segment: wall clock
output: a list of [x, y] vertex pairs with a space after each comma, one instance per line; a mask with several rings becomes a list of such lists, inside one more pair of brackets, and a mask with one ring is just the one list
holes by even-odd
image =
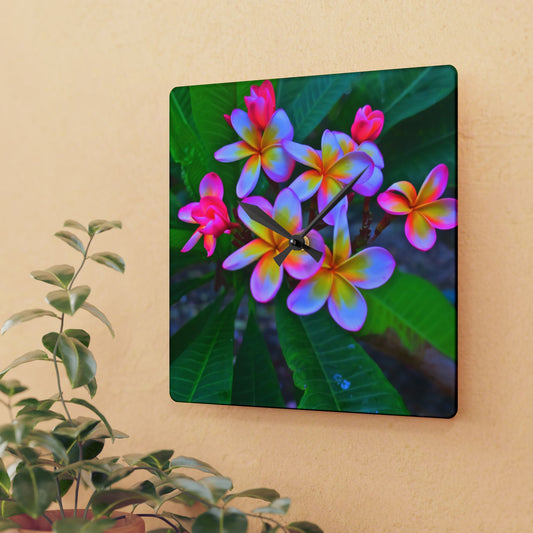
[[174, 401], [383, 414], [450, 417], [457, 411], [456, 360], [457, 336], [456, 300], [457, 152], [457, 74], [452, 66], [430, 67], [177, 87], [170, 94], [170, 394]]

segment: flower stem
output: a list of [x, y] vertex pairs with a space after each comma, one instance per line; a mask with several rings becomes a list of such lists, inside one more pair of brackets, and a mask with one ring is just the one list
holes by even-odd
[[382, 232], [391, 222], [392, 221], [392, 217], [389, 213], [385, 213], [383, 217], [377, 225], [373, 235], [369, 240], [368, 242], [369, 244], [375, 241], [376, 239]]

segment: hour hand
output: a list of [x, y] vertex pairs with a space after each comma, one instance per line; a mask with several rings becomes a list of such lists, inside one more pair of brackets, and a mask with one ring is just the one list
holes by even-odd
[[259, 223], [278, 234], [284, 237], [289, 239], [291, 238], [291, 234], [277, 222], [259, 207], [255, 205], [242, 202], [241, 201], [240, 205], [247, 215], [254, 221]]

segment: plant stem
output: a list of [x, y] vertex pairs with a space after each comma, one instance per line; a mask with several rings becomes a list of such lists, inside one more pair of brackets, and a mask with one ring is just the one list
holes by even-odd
[[61, 492], [60, 488], [59, 481], [58, 477], [56, 475], [55, 479], [57, 491], [59, 508], [60, 508], [62, 518], [65, 518], [65, 515], [62, 500]]
[[373, 235], [368, 241], [368, 245], [369, 244], [375, 241], [376, 239], [381, 233], [390, 223], [392, 219], [391, 215], [387, 213], [385, 213], [383, 217], [377, 225]]
[[182, 533], [183, 529], [181, 527], [179, 528], [174, 525], [171, 521], [159, 515], [155, 514], [145, 513], [141, 513], [139, 514], [135, 513], [137, 516], [141, 517], [156, 518], [163, 521], [164, 522], [168, 525], [175, 531], [178, 533]]
[[84, 254], [83, 259], [78, 269], [74, 275], [69, 285], [67, 290], [70, 290], [75, 280], [79, 274], [84, 265], [86, 261], [89, 248], [94, 237], [94, 235], [90, 237], [90, 238], [85, 249], [85, 253]]

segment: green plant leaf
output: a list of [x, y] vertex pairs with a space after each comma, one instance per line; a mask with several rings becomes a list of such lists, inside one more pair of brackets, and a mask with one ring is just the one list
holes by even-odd
[[17, 530], [20, 526], [16, 523], [12, 521], [3, 519], [0, 519], [0, 531], [13, 530]]
[[87, 234], [89, 233], [86, 227], [84, 226], [80, 223], [74, 220], [70, 219], [69, 219], [64, 222], [64, 227], [69, 227], [80, 230]]
[[88, 391], [91, 398], [92, 399], [95, 395], [97, 391], [97, 383], [96, 378], [94, 378], [91, 380], [84, 386], [87, 390]]
[[16, 502], [12, 501], [2, 500], [4, 501], [0, 501], [0, 517], [5, 518], [16, 515], [24, 513], [24, 511]]
[[231, 393], [233, 370], [233, 349], [235, 316], [241, 298], [236, 296], [233, 302], [228, 305], [222, 312], [211, 315], [201, 333], [195, 338], [191, 339], [189, 344], [171, 365], [171, 397], [176, 401], [229, 404], [231, 400]]
[[254, 509], [253, 512], [261, 514], [265, 513], [274, 514], [278, 514], [283, 515], [287, 513], [289, 509], [290, 505], [290, 498], [278, 498], [270, 503], [270, 505]]
[[170, 464], [172, 468], [190, 468], [219, 476], [222, 476], [216, 469], [207, 463], [203, 461], [199, 460], [195, 458], [183, 456], [179, 456], [171, 460]]
[[230, 494], [224, 497], [224, 502], [227, 503], [232, 500], [236, 498], [241, 498], [243, 497], [255, 499], [259, 499], [265, 501], [272, 502], [280, 498], [280, 494], [276, 490], [267, 488], [256, 488], [254, 489], [250, 489], [236, 493]]
[[121, 221], [116, 220], [110, 221], [101, 219], [97, 219], [90, 222], [88, 227], [89, 229], [88, 234], [92, 236], [115, 228], [120, 229], [123, 227]]
[[402, 399], [398, 393], [385, 377], [378, 366], [349, 333], [335, 323], [325, 307], [313, 315], [299, 316], [291, 313], [286, 306], [287, 291], [284, 287], [278, 297], [276, 304], [276, 322], [281, 347], [288, 365], [294, 373], [293, 377], [295, 385], [305, 391], [298, 407], [308, 409], [396, 414], [408, 414]]
[[225, 509], [221, 509], [214, 507], [203, 513], [196, 518], [192, 528], [192, 533], [246, 533], [248, 526], [247, 516], [242, 512], [236, 509], [231, 508]]
[[96, 253], [89, 256], [90, 259], [98, 263], [102, 264], [119, 272], [124, 273], [125, 269], [125, 263], [122, 257], [115, 253], [111, 252], [99, 252], [101, 253]]
[[49, 450], [59, 462], [68, 463], [69, 461], [66, 451], [61, 442], [53, 435], [43, 431], [33, 430], [28, 436], [28, 440], [30, 444], [41, 446]]
[[293, 522], [288, 525], [288, 529], [290, 533], [324, 533], [320, 527], [315, 524], [305, 521], [299, 521], [297, 522]]
[[[77, 340], [86, 347], [88, 347], [90, 343], [90, 337], [89, 333], [84, 330], [80, 329], [67, 329], [62, 333], [72, 339], [76, 339]], [[50, 332], [42, 337], [42, 342], [44, 347], [51, 353], [53, 353], [55, 348], [59, 333], [55, 332]]]
[[54, 361], [49, 358], [45, 352], [41, 350], [33, 350], [22, 355], [14, 360], [5, 368], [0, 372], [0, 380], [8, 372], [14, 368], [26, 363], [39, 360], [50, 361]]
[[56, 487], [54, 477], [52, 473], [39, 467], [28, 467], [23, 465], [17, 472], [13, 480], [13, 495], [16, 501], [26, 513], [35, 518], [39, 517], [56, 497]]
[[91, 508], [96, 518], [109, 515], [113, 510], [132, 505], [149, 502], [156, 503], [157, 500], [151, 496], [137, 491], [122, 489], [109, 489], [105, 491], [96, 492], [93, 497], [91, 503]]
[[56, 533], [104, 533], [114, 527], [116, 521], [112, 519], [86, 520], [82, 518], [65, 518], [54, 522], [53, 527], [53, 531]]
[[[97, 415], [100, 419], [108, 432], [109, 436], [113, 443], [115, 436], [115, 432], [114, 432], [106, 418], [100, 410], [96, 408], [96, 407], [86, 400], [81, 398], [73, 398], [69, 400], [68, 399], [67, 403], [71, 403], [82, 406], [88, 409]], [[117, 436], [118, 439], [122, 437]]]
[[428, 344], [434, 347], [452, 360], [456, 360], [456, 310], [436, 287], [424, 279], [414, 275], [395, 271], [390, 280], [383, 286], [370, 291], [362, 291], [368, 306], [367, 320], [356, 337], [363, 338], [367, 335], [382, 335], [390, 331], [399, 337], [401, 343], [415, 355], [426, 348]]
[[82, 306], [90, 292], [90, 286], [78, 286], [72, 289], [61, 289], [48, 293], [45, 298], [48, 303], [60, 312], [65, 313], [71, 316]]
[[232, 480], [226, 477], [222, 476], [210, 476], [202, 478], [198, 481], [207, 487], [211, 493], [212, 497], [212, 501], [215, 503], [219, 501], [229, 490], [232, 490], [233, 486]]
[[169, 461], [175, 451], [171, 450], [158, 450], [146, 455], [144, 454], [129, 454], [124, 456], [124, 460], [130, 465], [143, 465], [155, 468], [161, 470], [166, 470], [170, 468], [170, 465]]
[[204, 285], [213, 279], [215, 275], [215, 271], [214, 270], [204, 275], [188, 279], [175, 283], [171, 282], [170, 287], [170, 305], [177, 303], [183, 296], [196, 289]]
[[0, 426], [0, 443], [6, 442], [20, 445], [26, 437], [32, 430], [32, 425], [20, 420], [15, 419], [12, 423]]
[[14, 379], [12, 380], [0, 380], [0, 391], [10, 397], [25, 391], [28, 389], [26, 386], [22, 385], [20, 381]]
[[114, 337], [114, 331], [109, 321], [102, 311], [101, 311], [93, 305], [85, 301], [81, 306], [81, 308], [87, 311], [91, 314], [97, 318], [107, 326], [112, 336]]
[[55, 233], [54, 235], [82, 254], [84, 256], [86, 252], [85, 247], [81, 241], [77, 236], [72, 233], [68, 231], [63, 230]]
[[0, 334], [4, 334], [7, 330], [16, 325], [24, 322], [45, 316], [50, 316], [58, 319], [61, 318], [54, 313], [48, 310], [38, 309], [29, 309], [17, 313], [8, 318], [1, 328]]
[[248, 322], [244, 333], [242, 343], [234, 367], [234, 372], [232, 392], [232, 404], [269, 407], [285, 407], [279, 383], [270, 354], [262, 333], [258, 325], [254, 300], [250, 297]]
[[54, 265], [45, 270], [40, 270], [32, 271], [30, 274], [34, 279], [66, 289], [74, 276], [75, 272], [74, 266], [66, 265]]
[[59, 338], [58, 346], [71, 386], [75, 388], [88, 384], [94, 377], [96, 373], [96, 362], [92, 354], [81, 342], [62, 333]]
[[0, 499], [7, 499], [10, 497], [11, 481], [8, 473], [5, 467], [4, 463], [0, 458]]

